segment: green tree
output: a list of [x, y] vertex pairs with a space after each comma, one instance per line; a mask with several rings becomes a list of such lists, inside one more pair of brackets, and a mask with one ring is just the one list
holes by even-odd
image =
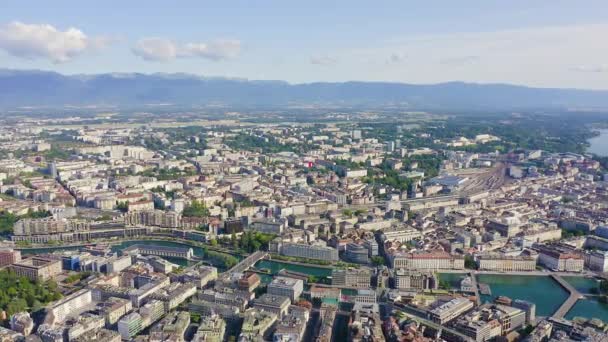
[[345, 209], [342, 211], [342, 215], [350, 218], [351, 217], [353, 216], [353, 211], [349, 209]]
[[472, 269], [476, 269], [477, 267], [477, 265], [473, 257], [469, 255], [465, 255], [464, 259], [465, 263], [465, 268]]
[[116, 205], [116, 209], [120, 210], [122, 212], [127, 212], [128, 210], [128, 202], [120, 202]]
[[371, 259], [372, 263], [376, 266], [380, 266], [385, 265], [385, 261], [384, 257], [380, 256], [373, 256]]
[[200, 202], [196, 200], [193, 200], [190, 204], [184, 208], [184, 210], [182, 214], [184, 217], [208, 217], [209, 215], [209, 211], [205, 205], [205, 204]]

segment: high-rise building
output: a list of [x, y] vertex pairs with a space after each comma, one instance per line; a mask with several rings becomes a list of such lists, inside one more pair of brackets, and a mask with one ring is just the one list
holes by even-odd
[[121, 319], [118, 323], [118, 330], [121, 336], [125, 341], [130, 339], [142, 330], [142, 326], [143, 322], [142, 316], [137, 312], [132, 312]]

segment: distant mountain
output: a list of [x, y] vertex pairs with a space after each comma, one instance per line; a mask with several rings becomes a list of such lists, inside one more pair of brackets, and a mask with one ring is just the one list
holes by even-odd
[[210, 104], [276, 106], [303, 104], [366, 106], [394, 105], [415, 108], [440, 109], [501, 109], [506, 110], [540, 108], [608, 108], [608, 91], [538, 88], [500, 84], [478, 84], [455, 82], [427, 85], [381, 82], [355, 82], [292, 84], [281, 81], [256, 81], [241, 79], [209, 78], [186, 74], [156, 74], [122, 73], [91, 75], [74, 75], [68, 76], [53, 72], [0, 69], [0, 108], [7, 109], [26, 106], [62, 107], [68, 105], [101, 105], [136, 106], [149, 104], [168, 103], [185, 106]]

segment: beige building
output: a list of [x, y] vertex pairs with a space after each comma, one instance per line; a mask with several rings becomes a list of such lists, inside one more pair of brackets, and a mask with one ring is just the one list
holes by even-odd
[[421, 290], [436, 289], [438, 285], [438, 281], [432, 272], [422, 272], [414, 270], [396, 269], [394, 275], [394, 280], [395, 288], [400, 289], [414, 289]]
[[536, 259], [528, 256], [517, 256], [487, 255], [483, 255], [477, 257], [477, 262], [479, 270], [496, 271], [500, 272], [519, 271], [534, 271], [536, 268]]
[[97, 307], [100, 313], [104, 317], [107, 326], [111, 326], [118, 322], [120, 319], [122, 317], [132, 310], [132, 304], [130, 300], [121, 298], [111, 297], [106, 300], [99, 303]]
[[92, 294], [91, 290], [87, 289], [82, 289], [66, 297], [55, 303], [47, 309], [47, 318], [51, 319], [46, 321], [51, 321], [55, 323], [59, 323], [64, 321], [69, 315], [77, 314], [78, 310], [88, 305], [92, 304]]
[[397, 253], [390, 256], [393, 268], [415, 269], [422, 270], [453, 269], [464, 269], [464, 258], [461, 256], [456, 256], [446, 252], [417, 252], [413, 253]]
[[437, 307], [430, 311], [430, 317], [432, 321], [438, 324], [444, 324], [449, 322], [453, 320], [462, 314], [466, 312], [474, 307], [474, 303], [468, 299], [464, 298], [455, 298], [450, 301], [443, 304]]
[[351, 268], [347, 269], [332, 269], [332, 285], [349, 287], [364, 288], [370, 288], [371, 277], [371, 273], [369, 269], [358, 269]]
[[56, 276], [62, 272], [62, 265], [61, 260], [55, 260], [39, 257], [34, 257], [25, 259], [11, 265], [11, 269], [19, 276], [23, 276], [33, 281], [45, 281]]

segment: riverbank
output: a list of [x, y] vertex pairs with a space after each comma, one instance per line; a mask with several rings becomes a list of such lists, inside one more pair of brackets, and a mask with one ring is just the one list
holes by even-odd
[[217, 246], [214, 246], [196, 241], [172, 237], [154, 236], [122, 239], [118, 240], [97, 240], [85, 243], [80, 243], [54, 246], [46, 245], [42, 245], [23, 247], [14, 247], [25, 255], [34, 254], [46, 253], [54, 251], [71, 250], [99, 244], [106, 244], [112, 247], [126, 243], [132, 242], [143, 241], [171, 242], [180, 244], [191, 247], [202, 248], [212, 251], [228, 254], [235, 256], [242, 257], [247, 256], [245, 254]]
[[330, 269], [330, 270], [335, 268], [337, 266], [331, 265], [325, 265], [308, 263], [295, 261], [280, 259], [282, 258], [277, 258], [277, 254], [269, 254], [267, 260], [275, 261], [280, 263], [296, 265], [311, 267]]

